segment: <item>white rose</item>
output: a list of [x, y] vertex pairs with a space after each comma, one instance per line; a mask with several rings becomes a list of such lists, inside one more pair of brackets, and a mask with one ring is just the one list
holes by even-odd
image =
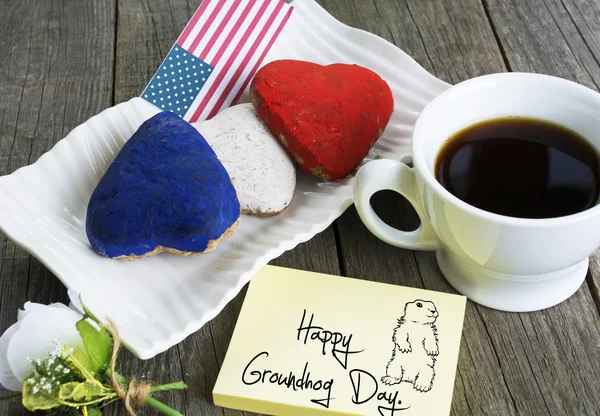
[[0, 338], [0, 384], [9, 390], [21, 391], [23, 382], [33, 371], [32, 360], [42, 360], [47, 358], [49, 352], [53, 350], [57, 344], [75, 347], [83, 347], [82, 339], [76, 327], [76, 323], [83, 317], [76, 293], [69, 291], [73, 307], [79, 309], [79, 311], [72, 309], [61, 303], [46, 305], [29, 302], [25, 303], [24, 308], [18, 312], [18, 321], [6, 330]]

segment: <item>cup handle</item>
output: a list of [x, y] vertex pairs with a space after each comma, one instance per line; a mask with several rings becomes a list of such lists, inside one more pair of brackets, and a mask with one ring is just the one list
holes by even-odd
[[[440, 248], [440, 243], [434, 231], [425, 216], [417, 199], [415, 172], [405, 164], [394, 160], [380, 159], [366, 164], [359, 170], [355, 178], [354, 187], [354, 199], [357, 210], [362, 221], [371, 232], [380, 239], [389, 244], [407, 249], [420, 250], [436, 250]], [[380, 190], [392, 190], [404, 196], [411, 204], [419, 216], [421, 223], [418, 229], [409, 232], [396, 229], [384, 223], [374, 211], [370, 203], [371, 196]]]

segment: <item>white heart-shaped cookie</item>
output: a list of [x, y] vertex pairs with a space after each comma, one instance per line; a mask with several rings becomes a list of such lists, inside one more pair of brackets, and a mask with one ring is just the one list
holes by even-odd
[[296, 182], [296, 169], [289, 155], [275, 138], [261, 119], [251, 104], [241, 104], [226, 109], [210, 120], [192, 124], [202, 135], [213, 149], [232, 179], [243, 212], [264, 216], [276, 215], [286, 209], [292, 199]]

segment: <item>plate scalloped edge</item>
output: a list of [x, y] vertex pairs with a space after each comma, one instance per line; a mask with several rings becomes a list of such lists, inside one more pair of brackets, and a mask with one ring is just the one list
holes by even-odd
[[[186, 258], [165, 254], [139, 261], [125, 262], [101, 258], [89, 246], [85, 232], [85, 209], [93, 188], [125, 142], [144, 120], [159, 110], [139, 97], [103, 111], [76, 128], [36, 162], [0, 179], [0, 229], [17, 244], [37, 258], [67, 286], [79, 292], [90, 311], [103, 321], [109, 316], [116, 322], [125, 345], [140, 358], [148, 359], [180, 342], [215, 317], [252, 277], [261, 268], [273, 259], [324, 230], [352, 204], [352, 176], [334, 183], [319, 182], [311, 176], [300, 173], [292, 204], [283, 214], [268, 218], [244, 216], [235, 234], [209, 255]], [[286, 58], [307, 60], [323, 64], [338, 62], [355, 63], [369, 68], [380, 74], [390, 85], [396, 104], [390, 123], [363, 163], [379, 158], [399, 159], [410, 152], [410, 140], [414, 123], [425, 105], [449, 86], [430, 74], [405, 53], [390, 43], [370, 33], [347, 26], [338, 21], [312, 0], [296, 0], [291, 18], [267, 56], [265, 62]], [[241, 100], [248, 101], [247, 90]]]

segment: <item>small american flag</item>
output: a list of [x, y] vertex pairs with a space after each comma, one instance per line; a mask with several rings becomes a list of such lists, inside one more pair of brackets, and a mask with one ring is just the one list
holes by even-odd
[[187, 121], [191, 122], [208, 119], [237, 101], [290, 17], [293, 8], [280, 0], [204, 0], [143, 92], [142, 97], [159, 108], [177, 113]]

